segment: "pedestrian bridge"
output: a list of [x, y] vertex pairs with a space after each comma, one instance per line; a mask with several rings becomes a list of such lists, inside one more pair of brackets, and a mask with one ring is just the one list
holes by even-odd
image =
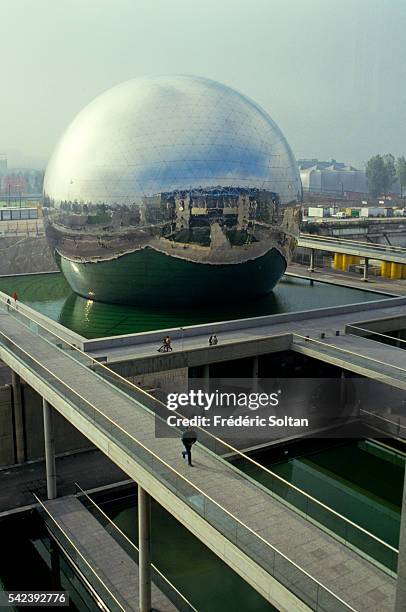
[[[158, 401], [23, 314], [13, 310], [0, 313], [0, 357], [53, 407], [135, 481], [141, 489], [151, 496], [271, 603], [281, 610], [296, 612], [312, 610], [328, 612], [379, 610], [385, 612], [393, 610], [396, 586], [395, 574], [398, 551], [275, 475], [274, 490], [266, 490], [222, 458], [231, 448], [220, 440], [199, 430], [199, 442], [194, 449], [194, 467], [192, 471], [181, 458], [178, 435], [173, 438], [173, 430], [160, 421], [161, 438], [156, 436]], [[46, 433], [47, 463], [51, 461], [51, 437]], [[301, 511], [294, 510], [291, 503], [293, 497], [301, 499]], [[340, 524], [340, 536], [333, 535], [332, 522]], [[361, 555], [357, 543], [361, 540], [367, 542]], [[366, 551], [374, 547], [375, 562]], [[48, 476], [50, 480], [55, 476], [50, 468]]]
[[380, 260], [402, 264], [406, 264], [406, 248], [397, 246], [385, 245], [341, 238], [315, 235], [309, 234], [300, 234], [298, 241], [298, 246], [306, 248], [332, 252], [346, 254], [358, 257]]

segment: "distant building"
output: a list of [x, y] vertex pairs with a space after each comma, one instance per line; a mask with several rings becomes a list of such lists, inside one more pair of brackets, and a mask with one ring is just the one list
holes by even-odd
[[0, 195], [20, 195], [41, 194], [42, 192], [44, 172], [34, 169], [7, 169], [7, 159], [6, 161], [6, 171], [2, 172], [0, 167]]
[[317, 159], [300, 159], [298, 163], [304, 192], [319, 193], [329, 195], [344, 195], [349, 192], [356, 193], [368, 193], [368, 187], [365, 172], [355, 168], [342, 162], [338, 162], [333, 159], [330, 161], [320, 161]]
[[0, 176], [7, 173], [7, 165], [8, 167], [7, 160], [7, 156], [5, 155], [0, 154]]

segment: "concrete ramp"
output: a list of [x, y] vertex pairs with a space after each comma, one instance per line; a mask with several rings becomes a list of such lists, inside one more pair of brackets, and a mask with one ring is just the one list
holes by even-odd
[[[109, 609], [120, 610], [127, 612], [139, 610], [138, 571], [138, 565], [103, 526], [85, 507], [75, 496], [69, 496], [45, 502], [43, 506], [46, 510], [44, 517], [49, 528], [63, 548], [80, 570], [100, 597], [107, 605]], [[152, 590], [152, 602], [154, 610], [173, 612], [178, 609], [171, 602], [154, 584]], [[89, 568], [83, 560], [87, 561]]]

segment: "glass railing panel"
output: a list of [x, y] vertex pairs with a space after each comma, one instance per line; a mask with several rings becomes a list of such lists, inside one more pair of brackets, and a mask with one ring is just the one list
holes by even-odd
[[43, 509], [42, 514], [50, 532], [71, 560], [74, 566], [76, 566], [110, 610], [118, 610], [125, 611], [125, 607], [120, 602], [120, 595], [111, 585], [107, 586], [98, 574], [96, 569], [91, 566], [78, 551], [75, 546], [63, 531]]
[[[64, 386], [61, 381], [56, 381], [48, 371], [44, 377], [45, 369], [28, 356], [15, 345], [1, 335], [0, 339], [17, 353], [19, 352], [21, 360], [27, 365], [29, 363], [35, 373], [49, 382], [50, 385], [56, 387], [64, 398], [76, 409], [84, 412], [101, 429], [107, 433], [112, 440], [125, 448], [128, 453], [144, 463], [155, 477], [158, 458], [152, 458], [153, 454], [142, 446], [133, 438], [124, 432], [92, 406], [89, 412], [89, 403], [77, 396], [75, 392]], [[174, 470], [169, 469], [164, 476], [165, 471], [160, 462], [160, 477], [165, 479], [171, 490], [175, 486], [178, 493], [193, 509], [204, 516], [208, 514], [208, 504], [212, 504], [217, 508], [221, 507], [206, 498], [203, 492], [199, 491], [181, 477], [173, 477]], [[213, 511], [211, 517], [221, 533], [225, 527], [226, 523], [221, 512]], [[228, 515], [231, 522], [236, 520], [232, 515]], [[258, 539], [256, 535], [252, 533], [253, 540]], [[280, 570], [279, 575], [283, 578], [283, 574]], [[172, 470], [171, 477], [167, 476]], [[297, 491], [291, 494], [297, 495]], [[230, 448], [228, 444], [224, 447]], [[314, 581], [314, 586], [318, 584]]]
[[284, 557], [280, 554], [276, 554], [275, 559], [275, 564], [274, 577], [285, 586], [293, 593], [310, 606], [312, 610], [317, 610], [318, 592], [319, 589], [318, 584], [313, 581], [311, 577], [306, 575]]

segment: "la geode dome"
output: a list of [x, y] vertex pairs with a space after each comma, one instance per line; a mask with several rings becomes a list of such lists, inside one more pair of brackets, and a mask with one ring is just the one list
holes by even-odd
[[[270, 245], [265, 228], [253, 230], [255, 224], [281, 225], [282, 218], [272, 209], [295, 203], [300, 199], [301, 187], [296, 161], [284, 136], [270, 116], [254, 102], [229, 87], [205, 78], [188, 76], [141, 77], [121, 84], [100, 95], [80, 112], [64, 133], [48, 165], [44, 182], [47, 235], [61, 268], [75, 292], [87, 297], [109, 301], [142, 302], [148, 294], [148, 280], [138, 274], [128, 295], [120, 300], [97, 280], [96, 265], [126, 257], [142, 251], [143, 266], [148, 249], [183, 261], [220, 267], [240, 264], [264, 256]], [[176, 289], [172, 299], [179, 295], [181, 276], [179, 272], [172, 279]], [[206, 280], [206, 290], [197, 292], [203, 297], [211, 294], [210, 282]], [[272, 283], [261, 283], [260, 294], [268, 291]], [[287, 254], [280, 239], [279, 253], [286, 259]], [[289, 236], [294, 233], [290, 222]]]

